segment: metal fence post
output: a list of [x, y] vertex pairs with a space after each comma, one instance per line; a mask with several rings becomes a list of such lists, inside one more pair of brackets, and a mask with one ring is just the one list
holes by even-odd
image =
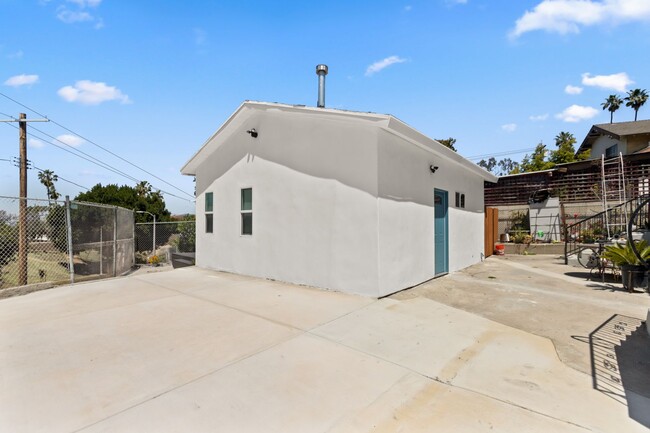
[[113, 226], [114, 230], [113, 235], [113, 277], [117, 276], [117, 214], [118, 208], [114, 206], [113, 210], [113, 214], [114, 222]]
[[132, 259], [132, 267], [136, 265], [135, 258], [136, 247], [135, 236], [135, 212], [132, 211], [132, 218], [133, 222], [132, 227], [132, 238], [131, 238], [133, 250]]
[[70, 283], [74, 283], [74, 271], [73, 248], [72, 232], [71, 219], [71, 205], [70, 201], [69, 196], [65, 195], [66, 213], [67, 238], [68, 244], [69, 266], [70, 279]]

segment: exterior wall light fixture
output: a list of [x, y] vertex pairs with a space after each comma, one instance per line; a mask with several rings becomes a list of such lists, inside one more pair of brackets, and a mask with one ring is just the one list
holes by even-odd
[[258, 137], [258, 133], [255, 128], [253, 128], [251, 129], [246, 131], [247, 133], [251, 135], [251, 137], [256, 138]]
[[435, 173], [438, 169], [440, 167], [432, 165], [431, 164], [429, 168], [431, 172], [431, 173]]

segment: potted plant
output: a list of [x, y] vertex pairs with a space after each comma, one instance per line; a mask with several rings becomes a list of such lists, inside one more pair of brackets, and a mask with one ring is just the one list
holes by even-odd
[[629, 292], [633, 291], [634, 287], [643, 285], [646, 271], [646, 263], [650, 261], [650, 247], [646, 241], [640, 241], [635, 244], [637, 250], [645, 263], [641, 262], [634, 252], [631, 245], [632, 241], [628, 241], [623, 244], [605, 245], [605, 250], [601, 257], [610, 261], [621, 268], [621, 274], [624, 286]]

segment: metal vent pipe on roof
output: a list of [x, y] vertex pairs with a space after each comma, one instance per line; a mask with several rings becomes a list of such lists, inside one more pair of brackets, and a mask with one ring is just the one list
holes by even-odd
[[317, 107], [321, 108], [325, 108], [325, 77], [328, 73], [328, 66], [324, 64], [320, 64], [316, 66], [316, 72], [318, 76], [318, 98]]

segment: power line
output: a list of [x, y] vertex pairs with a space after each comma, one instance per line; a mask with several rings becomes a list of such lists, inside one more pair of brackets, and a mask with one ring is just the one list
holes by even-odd
[[[87, 191], [91, 190], [90, 189], [67, 179], [66, 179], [59, 175], [56, 175], [58, 179], [58, 180], [62, 180], [69, 183], [74, 185]], [[32, 167], [39, 171], [39, 172], [42, 172], [46, 171], [36, 166], [32, 163]]]
[[[114, 173], [125, 177], [135, 182], [139, 182], [139, 180], [108, 165], [98, 160], [94, 160], [95, 158], [89, 155], [86, 157], [74, 152], [85, 153], [76, 149], [68, 144], [61, 141], [54, 137], [35, 128], [31, 128], [36, 130], [42, 134], [54, 140], [58, 141], [64, 145], [74, 150], [74, 151], [69, 150], [36, 134], [31, 134], [38, 138], [43, 140], [48, 143], [66, 152], [85, 160], [101, 167]], [[17, 128], [16, 126], [10, 124], [11, 127]]]
[[[152, 173], [120, 156], [106, 148], [100, 145], [76, 132], [53, 120], [49, 119], [51, 123], [55, 124], [66, 131], [71, 133], [117, 158], [142, 171], [164, 183], [194, 199], [194, 196], [181, 189]], [[25, 108], [39, 115], [39, 116], [47, 118], [48, 117], [6, 95], [0, 92], [0, 95]]]
[[[83, 186], [67, 179], [59, 175], [56, 175], [58, 179], [74, 185], [85, 190], [89, 190], [89, 188]], [[44, 172], [45, 170], [40, 168], [36, 166], [32, 163], [30, 168], [32, 167], [38, 171], [40, 172]], [[11, 163], [13, 161], [9, 159], [0, 158], [0, 161], [6, 161]]]
[[524, 148], [526, 149], [521, 149], [501, 152], [495, 153], [485, 154], [466, 157], [466, 159], [472, 160], [475, 159], [482, 159], [488, 157], [493, 157], [504, 156], [513, 154], [517, 154], [527, 152], [533, 151], [536, 149], [534, 148]]
[[[66, 152], [78, 157], [107, 170], [124, 177], [136, 183], [140, 182], [142, 181], [116, 168], [111, 166], [88, 154], [64, 142], [59, 139], [36, 128], [32, 127], [31, 129], [35, 130], [49, 138], [58, 142], [75, 151], [72, 151], [53, 142], [54, 141], [49, 141], [41, 136], [35, 134], [31, 134], [60, 149]], [[158, 188], [154, 188], [163, 193], [182, 200], [189, 201], [188, 199]], [[8, 124], [8, 125], [17, 129], [16, 125]]]

